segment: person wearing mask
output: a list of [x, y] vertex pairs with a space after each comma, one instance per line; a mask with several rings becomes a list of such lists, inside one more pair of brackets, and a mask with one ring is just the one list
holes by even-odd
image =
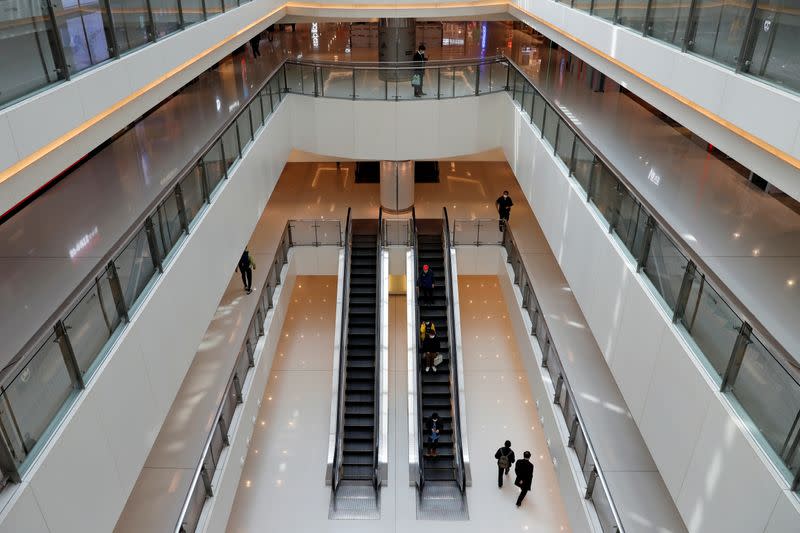
[[507, 189], [496, 201], [496, 206], [499, 216], [499, 231], [504, 231], [506, 223], [507, 223], [510, 217], [510, 212], [511, 208], [514, 204], [509, 195]]
[[425, 429], [427, 436], [427, 445], [426, 456], [431, 457], [437, 457], [437, 445], [442, 427], [442, 423], [437, 412], [435, 412], [425, 421]]
[[523, 459], [516, 462], [515, 469], [516, 480], [515, 485], [520, 488], [520, 493], [515, 506], [520, 507], [523, 500], [532, 487], [532, 478], [534, 470], [534, 466], [530, 461], [531, 454], [530, 451], [525, 451], [523, 455]]
[[246, 247], [238, 263], [236, 271], [240, 272], [246, 293], [249, 294], [252, 292], [252, 273], [255, 268], [255, 263], [249, 253], [248, 249]]
[[249, 40], [254, 58], [260, 57], [261, 55], [259, 50], [259, 46], [261, 38], [261, 34], [259, 33]]
[[428, 372], [432, 369], [435, 373], [437, 370], [436, 365], [440, 364], [442, 360], [439, 353], [440, 347], [440, 343], [436, 335], [435, 330], [429, 330], [422, 344], [423, 360], [424, 372]]
[[436, 332], [435, 325], [430, 321], [424, 321], [420, 326], [420, 342], [424, 342], [427, 333], [431, 331]]
[[420, 297], [420, 305], [423, 299], [429, 302], [429, 306], [432, 304], [433, 292], [435, 286], [433, 273], [428, 264], [422, 266], [422, 272], [419, 279]]
[[495, 454], [495, 459], [497, 459], [498, 473], [498, 487], [502, 489], [503, 483], [503, 474], [508, 475], [510, 470], [511, 465], [515, 462], [515, 456], [513, 451], [511, 448], [511, 441], [506, 440], [503, 447], [500, 447]]
[[426, 56], [426, 48], [424, 44], [420, 44], [417, 51], [414, 53], [413, 60], [418, 66], [414, 71], [412, 78], [412, 85], [414, 89], [414, 97], [420, 97], [427, 94], [423, 92], [424, 64], [428, 59]]

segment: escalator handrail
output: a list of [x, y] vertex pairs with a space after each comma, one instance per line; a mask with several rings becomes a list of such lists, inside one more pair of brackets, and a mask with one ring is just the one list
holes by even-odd
[[336, 438], [333, 460], [331, 484], [335, 502], [335, 496], [340, 480], [340, 471], [343, 452], [343, 446], [345, 399], [345, 389], [347, 368], [347, 343], [349, 320], [350, 266], [351, 259], [352, 231], [351, 209], [348, 208], [343, 240], [344, 248], [344, 262], [342, 292], [342, 315], [340, 335], [339, 374]]
[[377, 495], [378, 488], [380, 484], [379, 459], [380, 410], [381, 384], [381, 317], [382, 281], [383, 277], [382, 266], [382, 252], [383, 210], [382, 205], [379, 209], [378, 224], [378, 229], [376, 241], [376, 299], [375, 322], [375, 359], [374, 390], [373, 399], [374, 405], [373, 410], [375, 414], [373, 436], [373, 485]]
[[[416, 380], [417, 382], [417, 392], [416, 396], [418, 417], [417, 415], [418, 452], [419, 462], [417, 485], [421, 496], [425, 484], [424, 467], [424, 433], [422, 399], [422, 374], [421, 369], [416, 366], [417, 370]], [[416, 273], [419, 271], [418, 256], [418, 240], [415, 208], [412, 205], [411, 239], [413, 258], [413, 263], [415, 271], [408, 274], [414, 276], [415, 284], [415, 292], [417, 285]], [[414, 352], [414, 356], [419, 360], [420, 349], [419, 340], [419, 327], [420, 321], [419, 302], [416, 298], [415, 313], [415, 332], [414, 337], [416, 346]]]
[[453, 304], [454, 300], [452, 268], [450, 253], [451, 245], [449, 223], [446, 207], [443, 207], [443, 243], [444, 263], [447, 305], [448, 329], [448, 335], [450, 351], [450, 377], [452, 385], [451, 390], [451, 399], [453, 407], [453, 442], [455, 449], [456, 475], [459, 488], [463, 494], [466, 488], [466, 473], [464, 465], [463, 451], [461, 445], [460, 402], [458, 393], [459, 387], [457, 362], [458, 358], [455, 334]]

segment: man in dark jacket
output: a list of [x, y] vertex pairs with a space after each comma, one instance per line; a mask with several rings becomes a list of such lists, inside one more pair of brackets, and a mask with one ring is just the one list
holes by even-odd
[[425, 429], [427, 437], [427, 445], [426, 455], [430, 457], [437, 457], [437, 444], [439, 440], [441, 430], [443, 426], [438, 414], [435, 411], [429, 418], [425, 420]]
[[434, 280], [433, 273], [428, 264], [424, 264], [422, 270], [418, 283], [420, 288], [420, 305], [422, 302], [423, 298], [431, 304], [433, 298]]
[[414, 53], [413, 60], [419, 67], [414, 70], [414, 77], [418, 76], [418, 84], [413, 83], [416, 80], [412, 80], [412, 83], [414, 90], [414, 97], [420, 97], [427, 94], [423, 92], [424, 64], [428, 59], [425, 54], [426, 48], [424, 44], [420, 44], [417, 51]]
[[255, 264], [250, 256], [249, 252], [246, 247], [237, 265], [237, 269], [241, 274], [242, 279], [246, 293], [249, 294], [252, 292], [252, 272], [255, 268]]
[[520, 507], [522, 502], [526, 495], [531, 490], [532, 484], [532, 479], [534, 468], [533, 464], [530, 461], [531, 453], [528, 451], [524, 451], [524, 458], [516, 463], [515, 468], [516, 480], [515, 485], [519, 487], [521, 491], [516, 503], [516, 507]]
[[508, 475], [511, 466], [515, 461], [515, 456], [513, 451], [511, 448], [511, 441], [506, 440], [503, 447], [499, 448], [495, 455], [495, 459], [497, 459], [498, 471], [498, 487], [502, 488], [503, 484], [503, 474]]
[[496, 201], [496, 206], [499, 217], [499, 230], [502, 232], [505, 228], [505, 226], [510, 217], [510, 212], [511, 208], [514, 204], [509, 195], [507, 189]]

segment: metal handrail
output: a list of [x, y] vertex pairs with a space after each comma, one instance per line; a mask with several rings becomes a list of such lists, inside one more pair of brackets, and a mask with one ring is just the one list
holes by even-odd
[[231, 125], [235, 123], [244, 112], [249, 112], [249, 106], [261, 93], [284, 66], [285, 59], [269, 73], [258, 87], [245, 101], [237, 112], [226, 119], [203, 146], [165, 186], [162, 190], [148, 205], [134, 222], [99, 261], [96, 267], [79, 282], [77, 286], [64, 301], [54, 311], [25, 345], [0, 371], [0, 381], [5, 382], [9, 375], [16, 377], [15, 367], [21, 369], [37, 353], [39, 345], [52, 334], [53, 325], [79, 301], [94, 282], [106, 269], [109, 262], [127, 246], [131, 238], [140, 230], [146, 219], [152, 215], [163, 201], [174, 191], [176, 185], [188, 175], [208, 153]]
[[506, 58], [502, 55], [495, 56], [468, 58], [463, 58], [432, 60], [426, 60], [422, 66], [419, 61], [399, 61], [385, 62], [363, 61], [337, 61], [313, 59], [286, 59], [285, 63], [294, 65], [310, 67], [343, 68], [351, 68], [373, 70], [392, 70], [396, 68], [406, 69], [407, 68], [419, 68], [480, 65], [505, 62]]
[[375, 332], [375, 361], [373, 410], [375, 414], [373, 437], [373, 485], [377, 496], [378, 488], [381, 483], [379, 469], [380, 402], [381, 368], [381, 314], [382, 282], [382, 236], [383, 210], [382, 205], [379, 209], [378, 224], [378, 231], [376, 241], [376, 274], [377, 278], [376, 287]]
[[[422, 373], [420, 368], [417, 368], [416, 376], [417, 386], [417, 415], [418, 453], [419, 463], [417, 485], [421, 496], [425, 484], [424, 465], [424, 433], [422, 399]], [[413, 263], [415, 271], [413, 274], [417, 283], [416, 274], [419, 270], [418, 257], [418, 239], [415, 207], [412, 206], [411, 219], [412, 243]], [[414, 356], [419, 361], [420, 351], [420, 335], [419, 333], [420, 323], [419, 300], [414, 307], [415, 311], [415, 330], [414, 334], [415, 344]], [[414, 289], [417, 290], [417, 284]]]
[[349, 318], [349, 300], [351, 249], [352, 243], [352, 229], [351, 208], [348, 208], [343, 240], [344, 248], [344, 265], [342, 289], [342, 315], [340, 335], [339, 372], [339, 390], [336, 435], [336, 441], [333, 460], [331, 484], [334, 502], [341, 476], [341, 463], [343, 452], [344, 417], [345, 405], [345, 393], [344, 389], [346, 381], [347, 363], [347, 338]]
[[[174, 529], [174, 533], [181, 533], [184, 521], [192, 501], [192, 497], [197, 486], [198, 481], [201, 475], [213, 441], [214, 435], [218, 429], [219, 421], [227, 404], [231, 399], [228, 394], [224, 394], [216, 411], [213, 424], [206, 439], [201, 456], [196, 466], [188, 492], [185, 498]], [[287, 242], [291, 246], [288, 232], [288, 228], [291, 221], [287, 221], [275, 253], [275, 259], [287, 249]], [[240, 350], [226, 381], [225, 391], [227, 391], [238, 369], [238, 358], [242, 355]], [[261, 294], [268, 294], [265, 288], [273, 281], [268, 273], [261, 290]], [[258, 313], [259, 306], [257, 305], [253, 313], [254, 318]], [[253, 321], [252, 317], [248, 322], [248, 329]], [[280, 270], [275, 274], [280, 279]], [[283, 266], [282, 260], [279, 267]], [[242, 377], [242, 385], [245, 378]], [[276, 264], [274, 259], [272, 265]]]
[[658, 224], [678, 248], [681, 253], [695, 263], [705, 276], [709, 279], [728, 305], [744, 322], [748, 322], [758, 334], [778, 363], [800, 384], [800, 365], [785, 348], [741, 301], [727, 285], [716, 274], [703, 258], [689, 246], [680, 233], [676, 231], [666, 219], [636, 188], [625, 176], [580, 129], [576, 128], [573, 122], [553, 99], [546, 96], [538, 89], [532, 79], [512, 59], [504, 58], [507, 63], [523, 76], [540, 97], [544, 99], [570, 129], [577, 138], [581, 140], [600, 162], [607, 167], [626, 188], [630, 194]]
[[445, 280], [447, 300], [448, 334], [450, 349], [450, 366], [451, 396], [453, 403], [453, 425], [454, 443], [456, 454], [457, 482], [462, 493], [466, 490], [466, 473], [461, 442], [460, 403], [458, 392], [459, 388], [457, 362], [458, 357], [456, 344], [453, 303], [454, 302], [453, 285], [456, 281], [452, 279], [452, 267], [450, 253], [451, 245], [450, 236], [449, 221], [446, 207], [443, 207], [443, 243], [445, 263]]
[[[556, 350], [556, 355], [561, 370], [560, 374], [567, 389], [569, 397], [573, 399], [572, 404], [574, 407], [578, 425], [584, 436], [586, 441], [587, 449], [592, 459], [599, 480], [607, 497], [612, 514], [617, 524], [620, 533], [624, 533], [625, 530], [620, 517], [620, 514], [615, 504], [600, 462], [599, 461], [578, 404], [576, 400], [577, 396], [575, 395], [560, 359]], [[526, 277], [530, 280], [531, 277], [526, 268], [521, 254], [514, 238], [513, 233], [508, 223], [504, 234], [508, 239], [515, 254]], [[545, 313], [540, 313], [541, 318], [544, 322], [548, 333], [550, 330]], [[528, 282], [529, 289], [533, 295], [533, 289]], [[512, 255], [511, 252], [508, 253], [510, 259]], [[503, 246], [508, 247], [504, 242]]]

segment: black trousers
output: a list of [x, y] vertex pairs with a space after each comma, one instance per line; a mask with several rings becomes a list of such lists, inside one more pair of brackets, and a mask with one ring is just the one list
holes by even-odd
[[498, 466], [498, 486], [501, 487], [503, 486], [503, 476], [504, 474], [508, 474], [509, 470], [509, 468], [505, 468], [505, 469]]
[[252, 280], [252, 271], [251, 267], [246, 269], [240, 269], [241, 275], [245, 290], [251, 290]]
[[433, 299], [433, 288], [421, 287], [420, 286], [420, 290], [421, 300], [426, 300], [430, 304]]
[[520, 506], [526, 495], [529, 491], [529, 489], [525, 488], [521, 488], [520, 494], [515, 505]]
[[510, 216], [510, 212], [508, 211], [501, 210], [500, 212], [499, 210], [499, 231], [504, 231], [506, 223], [508, 222]]

